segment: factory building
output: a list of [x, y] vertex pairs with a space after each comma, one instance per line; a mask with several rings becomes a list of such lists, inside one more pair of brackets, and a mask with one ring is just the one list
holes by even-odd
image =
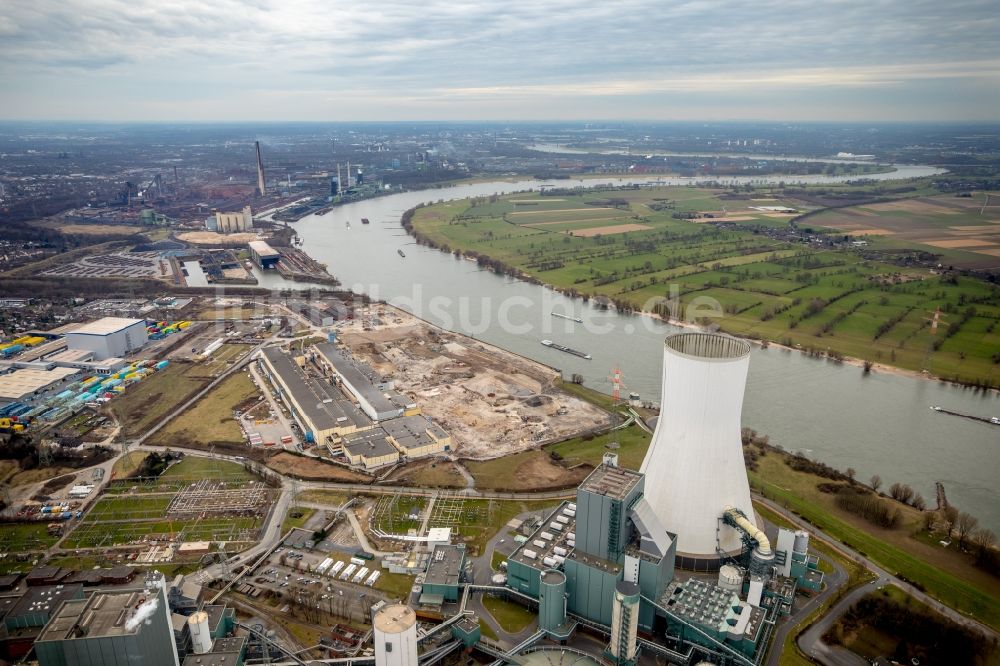
[[71, 350], [80, 350], [93, 351], [95, 360], [103, 360], [115, 358], [123, 358], [145, 346], [148, 340], [148, 334], [145, 320], [114, 317], [107, 317], [79, 326], [67, 333], [65, 337], [67, 346]]
[[721, 643], [748, 657], [753, 657], [762, 641], [766, 624], [765, 611], [740, 600], [737, 594], [701, 580], [692, 578], [682, 583], [674, 583], [666, 593], [667, 624], [669, 635], [715, 650]]
[[280, 254], [265, 241], [250, 241], [248, 245], [251, 256], [254, 262], [263, 270], [274, 268], [280, 259]]
[[394, 604], [385, 606], [377, 611], [373, 619], [373, 636], [376, 666], [419, 666], [417, 647], [417, 619], [414, 610], [402, 604]]
[[134, 664], [136, 656], [141, 656], [144, 666], [179, 666], [171, 624], [164, 581], [161, 576], [149, 580], [147, 587], [131, 590], [99, 591], [84, 599], [65, 600], [34, 644], [40, 666], [122, 666]]
[[341, 445], [343, 454], [352, 465], [362, 466], [366, 469], [371, 469], [398, 462], [400, 457], [398, 449], [390, 442], [384, 429], [378, 427], [370, 430], [352, 433], [343, 436]]
[[407, 412], [415, 413], [417, 404], [392, 389], [390, 384], [379, 380], [371, 369], [364, 365], [347, 357], [333, 343], [323, 343], [313, 346], [314, 350], [324, 366], [357, 401], [362, 411], [375, 422], [396, 418]]
[[382, 423], [380, 427], [387, 435], [388, 441], [399, 450], [402, 455], [411, 459], [446, 452], [451, 449], [452, 440], [450, 435], [442, 428], [421, 416], [403, 416]]
[[663, 368], [662, 410], [649, 448], [639, 471], [658, 482], [647, 489], [646, 498], [660, 522], [677, 538], [678, 566], [696, 570], [716, 570], [726, 556], [741, 553], [743, 543], [740, 529], [722, 520], [726, 507], [733, 507], [752, 521], [753, 513], [741, 442], [741, 412], [749, 364], [750, 346], [746, 341], [717, 333], [685, 332], [665, 338]]
[[49, 369], [25, 368], [19, 368], [4, 374], [0, 374], [0, 402], [17, 401], [23, 401], [56, 387], [78, 373], [77, 369], [60, 367], [53, 367]]
[[[262, 350], [261, 368], [302, 429], [308, 441], [324, 444], [348, 434], [373, 428], [375, 424], [335, 387], [328, 382], [308, 377], [298, 363], [286, 353], [274, 346]], [[298, 360], [304, 365], [306, 359], [300, 356]]]
[[253, 230], [253, 216], [251, 208], [248, 204], [241, 212], [233, 212], [227, 213], [215, 211], [210, 217], [206, 219], [206, 228], [211, 231], [215, 231], [222, 234], [248, 232]]
[[460, 596], [460, 587], [461, 578], [465, 565], [465, 545], [437, 544], [432, 550], [420, 588], [418, 603], [422, 606], [439, 606], [445, 602], [457, 602]]

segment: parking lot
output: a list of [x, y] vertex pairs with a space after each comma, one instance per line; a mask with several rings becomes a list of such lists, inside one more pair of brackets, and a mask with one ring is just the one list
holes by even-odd
[[[355, 559], [353, 572], [345, 580], [342, 573], [352, 566], [350, 553], [338, 553], [331, 555], [332, 559], [344, 563], [335, 576], [320, 574], [312, 570], [327, 558], [326, 554], [298, 550], [293, 548], [279, 548], [253, 572], [247, 574], [236, 587], [236, 591], [254, 598], [273, 595], [279, 596], [287, 602], [311, 607], [354, 622], [362, 623], [370, 621], [369, 608], [379, 601], [391, 601], [397, 597], [377, 587], [365, 585], [363, 581], [381, 567], [376, 560], [364, 561]], [[352, 582], [363, 568], [368, 570], [360, 582]]]

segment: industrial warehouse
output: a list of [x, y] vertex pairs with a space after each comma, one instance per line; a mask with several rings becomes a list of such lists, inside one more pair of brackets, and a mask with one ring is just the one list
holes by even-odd
[[191, 321], [160, 322], [114, 317], [108, 317], [81, 324], [63, 326], [58, 332], [44, 331], [0, 345], [5, 360], [0, 360], [0, 418], [16, 418], [25, 421], [38, 419], [48, 422], [56, 421], [89, 406], [106, 402], [132, 384], [165, 367], [168, 362], [149, 359], [134, 360], [137, 353], [146, 348], [150, 341], [157, 340], [190, 327]]
[[301, 355], [294, 356], [276, 347], [265, 348], [261, 354], [261, 369], [303, 432], [306, 443], [325, 447], [331, 455], [342, 456], [350, 465], [369, 470], [399, 462], [441, 454], [451, 449], [452, 441], [448, 433], [421, 415], [416, 402], [392, 388], [392, 383], [381, 381], [369, 367], [348, 357], [331, 342], [314, 345]]

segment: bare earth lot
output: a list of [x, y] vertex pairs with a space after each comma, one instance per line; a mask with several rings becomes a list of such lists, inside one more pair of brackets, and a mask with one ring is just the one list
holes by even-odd
[[607, 421], [607, 415], [596, 407], [557, 388], [559, 374], [551, 368], [492, 346], [440, 330], [410, 315], [385, 306], [377, 316], [381, 324], [366, 332], [361, 321], [353, 322], [341, 330], [340, 338], [358, 358], [369, 364], [384, 376], [392, 376], [397, 390], [414, 397], [424, 413], [451, 433], [460, 457], [478, 459], [494, 458], [567, 438], [602, 427]]

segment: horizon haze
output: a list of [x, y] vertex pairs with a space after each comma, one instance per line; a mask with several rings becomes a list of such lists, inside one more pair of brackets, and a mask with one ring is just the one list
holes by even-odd
[[989, 122], [1000, 119], [1000, 21], [991, 2], [968, 0], [946, 7], [931, 1], [836, 4], [704, 2], [538, 3], [381, 3], [376, 10], [354, 5], [327, 7], [313, 0], [199, 3], [43, 1], [11, 3], [0, 22], [0, 83], [7, 92], [0, 119], [98, 121], [327, 121], [456, 120], [839, 121]]

